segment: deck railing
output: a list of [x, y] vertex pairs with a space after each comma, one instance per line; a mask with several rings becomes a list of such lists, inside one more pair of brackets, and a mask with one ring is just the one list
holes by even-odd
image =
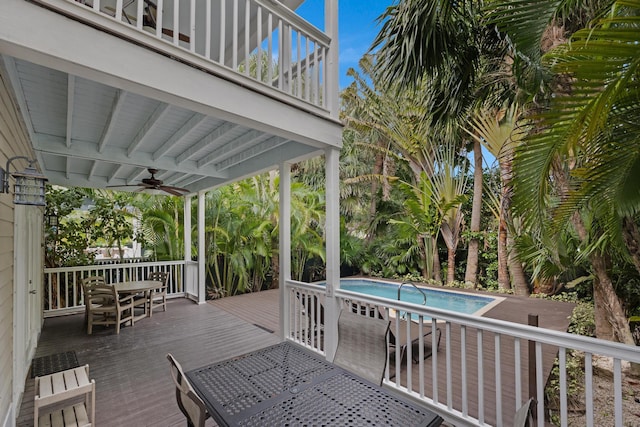
[[[380, 316], [391, 320], [391, 331], [394, 336], [411, 335], [409, 323], [400, 319], [413, 319], [414, 326], [420, 329], [418, 342], [406, 348], [406, 358], [400, 359], [400, 353], [391, 349], [384, 383], [419, 400], [457, 425], [511, 425], [516, 411], [530, 396], [538, 402], [535, 410], [538, 426], [545, 426], [545, 416], [552, 409], [561, 426], [568, 425], [569, 405], [568, 401], [569, 387], [567, 360], [570, 354], [581, 359], [584, 369], [584, 389], [583, 396], [586, 427], [594, 426], [594, 393], [607, 393], [614, 405], [606, 409], [613, 414], [612, 423], [620, 427], [632, 424], [636, 421], [624, 418], [623, 399], [629, 398], [622, 385], [629, 362], [640, 363], [640, 353], [636, 347], [582, 336], [482, 317], [463, 314], [336, 289], [335, 294], [343, 307], [368, 316]], [[286, 292], [289, 315], [288, 338], [320, 353], [324, 353], [323, 335], [319, 332], [322, 326], [315, 323], [324, 301], [324, 287], [289, 281]], [[554, 408], [546, 407], [545, 396], [546, 373], [550, 372], [552, 366], [543, 366], [543, 350], [557, 352], [559, 392], [554, 398]], [[595, 391], [593, 381], [596, 358], [611, 358], [613, 373], [609, 389]], [[534, 352], [535, 379], [529, 377], [529, 347]], [[434, 350], [431, 357], [424, 359], [425, 340]], [[530, 395], [529, 381], [535, 381], [533, 396]], [[411, 361], [417, 355], [417, 364]], [[315, 301], [310, 307], [307, 301]]]
[[166, 46], [167, 55], [231, 79], [241, 77], [240, 83], [248, 87], [255, 82], [254, 89], [266, 89], [288, 95], [308, 106], [318, 107], [323, 111], [327, 112], [327, 81], [334, 74], [329, 71], [327, 58], [331, 40], [329, 36], [277, 1], [260, 0], [36, 0], [53, 9], [113, 32], [119, 32], [122, 37], [158, 50], [159, 46]]
[[72, 267], [44, 268], [44, 317], [50, 317], [80, 311], [84, 309], [83, 293], [81, 283], [82, 279], [91, 276], [104, 276], [107, 284], [133, 280], [145, 280], [151, 271], [164, 271], [169, 273], [167, 292], [168, 296], [185, 296], [189, 289], [185, 273], [185, 261], [163, 261], [161, 262], [148, 262], [105, 264]]

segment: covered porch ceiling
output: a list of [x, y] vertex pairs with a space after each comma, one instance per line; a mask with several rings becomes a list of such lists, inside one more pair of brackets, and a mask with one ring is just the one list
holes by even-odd
[[184, 188], [194, 192], [226, 183], [273, 168], [282, 162], [293, 160], [318, 151], [318, 146], [313, 146], [285, 137], [162, 101], [26, 61], [9, 59], [5, 61], [13, 78], [15, 91], [32, 137], [33, 145], [43, 172], [52, 184], [65, 186], [103, 188], [111, 186], [135, 185], [149, 176], [148, 168], [158, 169], [157, 178], [163, 180], [164, 184]]
[[[70, 187], [137, 189], [142, 179], [151, 177], [148, 169], [156, 169], [155, 178], [162, 180], [165, 185], [183, 188], [192, 193], [222, 185], [275, 168], [284, 162], [295, 162], [321, 154], [325, 148], [341, 146], [340, 124], [328, 114], [307, 111], [281, 97], [267, 96], [251, 87], [204, 71], [171, 57], [40, 8], [35, 8], [33, 20], [44, 14], [51, 30], [49, 39], [16, 26], [13, 44], [6, 39], [0, 46], [0, 64], [6, 71], [41, 170], [52, 184]], [[100, 46], [100, 55], [96, 55], [95, 46]]]

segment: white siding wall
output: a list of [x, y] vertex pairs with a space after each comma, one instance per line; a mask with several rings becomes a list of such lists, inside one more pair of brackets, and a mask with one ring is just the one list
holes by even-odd
[[[14, 342], [13, 329], [14, 310], [19, 308], [13, 307], [14, 271], [13, 261], [14, 235], [14, 208], [12, 195], [0, 194], [0, 425], [7, 422], [9, 426], [15, 424], [14, 413], [17, 409], [17, 403], [12, 401], [14, 381], [24, 384], [24, 378], [13, 379]], [[0, 166], [4, 169], [6, 161], [9, 157], [20, 155], [33, 156], [30, 146], [28, 135], [13, 98], [10, 93], [7, 73], [0, 61]]]

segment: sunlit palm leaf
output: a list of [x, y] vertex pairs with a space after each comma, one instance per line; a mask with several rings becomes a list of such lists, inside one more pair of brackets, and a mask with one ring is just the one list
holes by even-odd
[[565, 221], [575, 210], [588, 204], [591, 209], [597, 210], [616, 205], [619, 215], [629, 215], [640, 210], [640, 190], [637, 184], [640, 177], [640, 129], [638, 123], [640, 113], [640, 0], [616, 1], [615, 15], [599, 21], [595, 29], [578, 31], [572, 38], [571, 44], [555, 50], [546, 57], [554, 72], [570, 76], [573, 90], [567, 95], [554, 98], [548, 111], [537, 116], [543, 130], [527, 139], [526, 144], [520, 148], [516, 159], [517, 191], [522, 213], [539, 212], [552, 193], [549, 179], [554, 159], [571, 158], [571, 181], [556, 212], [558, 222]]

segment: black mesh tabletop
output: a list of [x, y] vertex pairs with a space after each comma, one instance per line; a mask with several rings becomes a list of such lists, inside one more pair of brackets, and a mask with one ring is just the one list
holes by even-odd
[[285, 342], [238, 357], [187, 372], [186, 375], [205, 402], [216, 422], [220, 425], [247, 426], [392, 426], [433, 426], [441, 424], [442, 419], [429, 411], [390, 394], [380, 387], [358, 377], [293, 344]]

